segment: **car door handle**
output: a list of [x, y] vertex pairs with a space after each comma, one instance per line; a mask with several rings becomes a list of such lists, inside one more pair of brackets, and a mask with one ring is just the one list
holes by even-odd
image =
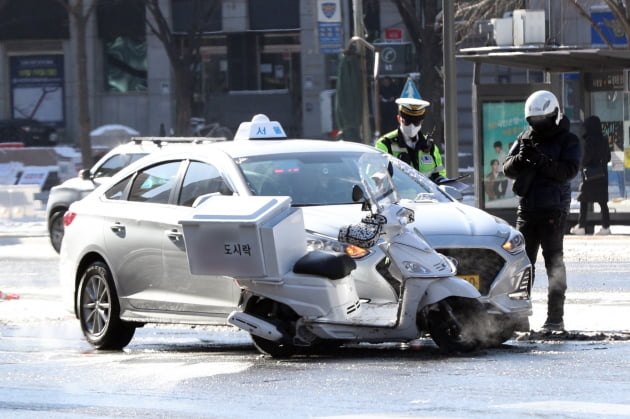
[[177, 229], [172, 229], [174, 230], [167, 231], [166, 234], [169, 239], [174, 242], [179, 243], [183, 241], [183, 234], [178, 231]]
[[117, 222], [114, 225], [110, 226], [110, 229], [115, 233], [118, 235], [120, 235], [124, 234], [126, 229], [125, 226]]

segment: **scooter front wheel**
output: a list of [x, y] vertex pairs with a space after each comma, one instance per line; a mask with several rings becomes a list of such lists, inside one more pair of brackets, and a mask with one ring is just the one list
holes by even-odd
[[437, 307], [429, 311], [427, 319], [427, 325], [430, 334], [435, 343], [445, 352], [470, 352], [483, 346], [483, 334], [486, 328], [487, 320], [487, 315], [482, 304], [474, 298], [450, 297], [437, 303]]

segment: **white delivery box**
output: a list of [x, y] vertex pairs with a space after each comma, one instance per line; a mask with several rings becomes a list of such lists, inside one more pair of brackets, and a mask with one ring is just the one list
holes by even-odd
[[233, 196], [212, 196], [192, 210], [190, 218], [181, 220], [189, 265], [191, 273], [197, 275], [223, 275], [246, 279], [280, 280], [282, 275], [291, 270], [295, 262], [306, 253], [306, 238], [303, 217], [301, 208], [291, 208], [291, 198], [280, 196], [276, 197], [258, 196], [245, 197]]

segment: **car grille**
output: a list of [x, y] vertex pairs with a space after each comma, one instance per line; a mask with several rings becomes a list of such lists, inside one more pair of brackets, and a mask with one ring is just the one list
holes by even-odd
[[506, 261], [500, 255], [493, 251], [488, 249], [468, 248], [438, 248], [436, 250], [446, 256], [452, 257], [457, 260], [457, 271], [458, 275], [479, 275], [479, 292], [483, 295], [487, 295], [492, 284], [503, 267]]

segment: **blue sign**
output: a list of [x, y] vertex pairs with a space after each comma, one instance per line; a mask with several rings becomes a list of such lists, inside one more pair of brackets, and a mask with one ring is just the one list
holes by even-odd
[[409, 77], [406, 82], [401, 93], [400, 97], [403, 98], [418, 99], [422, 99], [419, 92], [416, 87], [415, 84], [411, 78]]
[[318, 0], [318, 29], [319, 47], [320, 53], [338, 53], [342, 48], [342, 40], [341, 11], [339, 6], [339, 0]]
[[[626, 46], [628, 43], [621, 22], [609, 11], [596, 12], [592, 10], [591, 17], [602, 33], [612, 45], [619, 46]], [[591, 27], [591, 42], [593, 46], [603, 46], [607, 44], [605, 42], [593, 27]]]
[[325, 23], [319, 22], [318, 26], [320, 53], [337, 53], [341, 50], [342, 42], [342, 32], [341, 23]]

